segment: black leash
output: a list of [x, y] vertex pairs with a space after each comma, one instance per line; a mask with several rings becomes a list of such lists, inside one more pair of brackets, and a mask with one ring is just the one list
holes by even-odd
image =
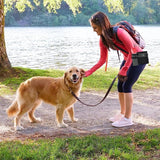
[[78, 101], [84, 105], [92, 107], [96, 106], [103, 102], [108, 95], [113, 85], [116, 80], [117, 76], [113, 79], [113, 80], [110, 86], [109, 87], [109, 88], [106, 93], [104, 97], [99, 103], [95, 104], [87, 104], [81, 101], [75, 94], [69, 86], [68, 88], [70, 92]]

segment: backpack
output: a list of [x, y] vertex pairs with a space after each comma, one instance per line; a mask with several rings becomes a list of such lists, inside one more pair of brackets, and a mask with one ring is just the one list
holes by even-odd
[[[118, 28], [122, 28], [126, 30], [135, 41], [140, 47], [140, 48], [144, 49], [145, 47], [145, 42], [141, 35], [140, 34], [137, 30], [135, 30], [134, 26], [130, 23], [126, 21], [122, 21], [118, 22], [115, 26], [114, 28], [113, 26], [113, 33], [118, 41], [121, 43], [121, 42], [118, 37], [117, 32]], [[127, 53], [128, 53], [128, 52], [122, 49], [116, 45], [115, 45], [117, 48]]]

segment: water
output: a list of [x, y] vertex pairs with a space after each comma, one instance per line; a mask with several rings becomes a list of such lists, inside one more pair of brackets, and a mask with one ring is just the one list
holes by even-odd
[[[5, 36], [7, 52], [10, 61], [13, 66], [17, 66], [29, 68], [47, 69], [51, 68], [58, 69], [66, 69], [71, 66], [77, 66], [82, 68], [87, 69], [91, 68], [99, 59], [100, 55], [99, 54], [99, 36], [93, 31], [91, 27], [5, 27]], [[149, 54], [150, 65], [156, 65], [160, 60], [160, 26], [136, 26], [136, 28], [142, 35], [146, 42], [146, 49]], [[109, 61], [108, 66], [115, 67], [120, 65], [116, 51], [110, 51], [109, 54]], [[121, 61], [123, 58], [121, 54]]]

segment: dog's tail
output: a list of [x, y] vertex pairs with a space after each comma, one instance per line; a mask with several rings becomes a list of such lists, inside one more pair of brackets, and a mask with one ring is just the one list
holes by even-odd
[[18, 106], [17, 100], [15, 99], [6, 111], [8, 116], [11, 117], [13, 116], [19, 111]]

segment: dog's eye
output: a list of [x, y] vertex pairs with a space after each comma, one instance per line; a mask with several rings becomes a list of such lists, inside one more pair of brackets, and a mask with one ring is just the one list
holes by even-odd
[[70, 70], [69, 73], [72, 73], [72, 70]]
[[76, 70], [76, 72], [79, 72], [79, 70]]

